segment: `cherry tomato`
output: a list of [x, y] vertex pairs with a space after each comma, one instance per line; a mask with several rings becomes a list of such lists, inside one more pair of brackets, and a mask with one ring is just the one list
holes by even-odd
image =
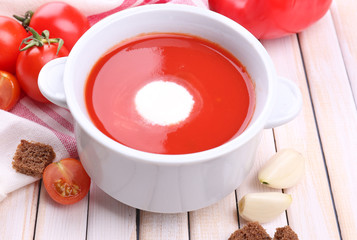
[[51, 198], [55, 201], [61, 204], [72, 204], [77, 202], [84, 198], [87, 194], [90, 188], [91, 180], [79, 160], [71, 158], [67, 158], [61, 160], [57, 162], [52, 163], [45, 168], [43, 175], [43, 182], [46, 189]]
[[37, 10], [36, 10], [31, 18], [29, 26], [36, 30], [36, 31], [40, 33], [45, 30], [49, 31], [51, 36], [57, 38], [61, 38], [64, 42], [64, 46], [70, 51], [79, 38], [88, 30], [90, 26], [86, 16], [82, 14], [79, 10], [68, 4], [63, 2], [50, 2], [40, 6]]
[[20, 96], [20, 92], [21, 92], [19, 84], [15, 76], [5, 71], [0, 71], [0, 109], [6, 110], [10, 110], [17, 102]]
[[281, 37], [290, 34], [299, 32], [318, 20], [327, 12], [331, 4], [332, 0], [209, 0], [210, 9], [228, 17], [234, 20], [250, 31], [256, 37], [260, 39], [267, 39]]
[[24, 28], [15, 20], [4, 16], [0, 16], [0, 69], [14, 74], [15, 70], [16, 60], [19, 53], [19, 47], [22, 39], [26, 38], [28, 34]]
[[26, 94], [33, 99], [40, 102], [49, 102], [42, 94], [39, 89], [37, 81], [39, 73], [42, 67], [48, 62], [56, 58], [67, 56], [69, 53], [67, 49], [63, 46], [61, 47], [59, 52], [56, 54], [58, 46], [57, 44], [45, 44], [41, 47], [33, 47], [20, 53], [17, 60], [16, 67], [16, 75], [21, 87]]

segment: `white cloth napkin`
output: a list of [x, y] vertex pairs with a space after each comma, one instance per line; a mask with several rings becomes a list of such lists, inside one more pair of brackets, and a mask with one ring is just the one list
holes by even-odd
[[44, 104], [36, 103], [27, 97], [23, 97], [12, 111], [20, 115], [18, 116], [0, 109], [0, 187], [0, 201], [4, 199], [8, 193], [34, 182], [39, 179], [16, 172], [12, 167], [12, 160], [18, 145], [20, 144], [21, 139], [44, 143], [52, 146], [56, 156], [54, 162], [64, 158], [73, 157], [77, 157], [77, 153], [75, 147], [75, 140], [73, 134], [73, 122], [72, 117], [68, 111], [52, 104]]

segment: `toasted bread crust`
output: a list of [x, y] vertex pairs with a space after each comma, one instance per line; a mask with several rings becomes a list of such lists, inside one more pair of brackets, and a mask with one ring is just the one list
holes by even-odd
[[46, 166], [53, 162], [55, 158], [56, 154], [53, 150], [52, 146], [45, 144], [36, 142], [32, 142], [24, 140], [21, 140], [21, 143], [17, 147], [16, 151], [13, 158], [12, 167], [18, 172], [31, 176], [38, 177], [42, 177], [43, 172]]
[[257, 222], [250, 222], [241, 229], [236, 230], [235, 232], [231, 234], [230, 238], [227, 240], [271, 240], [271, 238], [263, 227]]
[[298, 240], [298, 236], [297, 235], [289, 226], [284, 226], [286, 227], [277, 228], [275, 233], [274, 236], [273, 240]]

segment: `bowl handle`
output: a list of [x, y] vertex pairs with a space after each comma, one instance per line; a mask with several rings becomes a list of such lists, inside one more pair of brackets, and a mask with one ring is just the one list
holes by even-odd
[[276, 96], [276, 101], [271, 114], [264, 128], [273, 128], [279, 126], [288, 122], [296, 117], [299, 113], [302, 107], [302, 96], [300, 91], [298, 87], [291, 81], [282, 77], [278, 77], [278, 84], [277, 88], [278, 90]]
[[48, 100], [57, 105], [66, 108], [68, 108], [65, 94], [63, 81], [63, 77], [65, 66], [68, 57], [60, 57], [62, 58], [57, 58], [48, 62], [48, 63], [43, 66], [39, 74], [38, 81], [39, 88], [41, 92]]

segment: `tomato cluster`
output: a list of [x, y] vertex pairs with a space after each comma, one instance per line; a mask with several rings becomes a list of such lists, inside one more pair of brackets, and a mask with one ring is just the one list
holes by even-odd
[[[10, 17], [0, 16], [0, 46], [1, 50], [0, 59], [0, 109], [9, 110], [16, 102], [21, 88], [28, 96], [37, 101], [42, 102], [49, 102], [41, 93], [38, 87], [37, 81], [38, 75], [42, 67], [48, 62], [56, 58], [67, 56], [76, 42], [90, 26], [88, 20], [80, 11], [68, 4], [63, 2], [49, 2], [39, 7], [35, 12], [28, 11], [24, 17], [14, 16], [19, 22]], [[53, 41], [53, 39], [63, 39], [63, 46], [59, 46], [59, 41]], [[41, 35], [45, 30], [50, 36]], [[18, 50], [24, 45], [29, 47]], [[37, 34], [32, 34], [34, 30]], [[51, 36], [51, 41], [48, 40]]]
[[[10, 17], [0, 16], [0, 109], [5, 110], [10, 110], [17, 102], [20, 96], [21, 89], [30, 97], [35, 100], [41, 102], [49, 102], [41, 93], [38, 86], [37, 81], [38, 76], [41, 69], [46, 63], [56, 58], [67, 56], [76, 42], [90, 26], [88, 20], [83, 14], [73, 7], [63, 2], [50, 2], [39, 7], [34, 13], [30, 11], [26, 13], [24, 17], [15, 16], [22, 24]], [[57, 202], [63, 204], [72, 204], [77, 202], [86, 196], [89, 190], [91, 181], [84, 169], [80, 161], [76, 159], [64, 159], [60, 161], [53, 163], [46, 167], [43, 177], [44, 185], [49, 195]]]

